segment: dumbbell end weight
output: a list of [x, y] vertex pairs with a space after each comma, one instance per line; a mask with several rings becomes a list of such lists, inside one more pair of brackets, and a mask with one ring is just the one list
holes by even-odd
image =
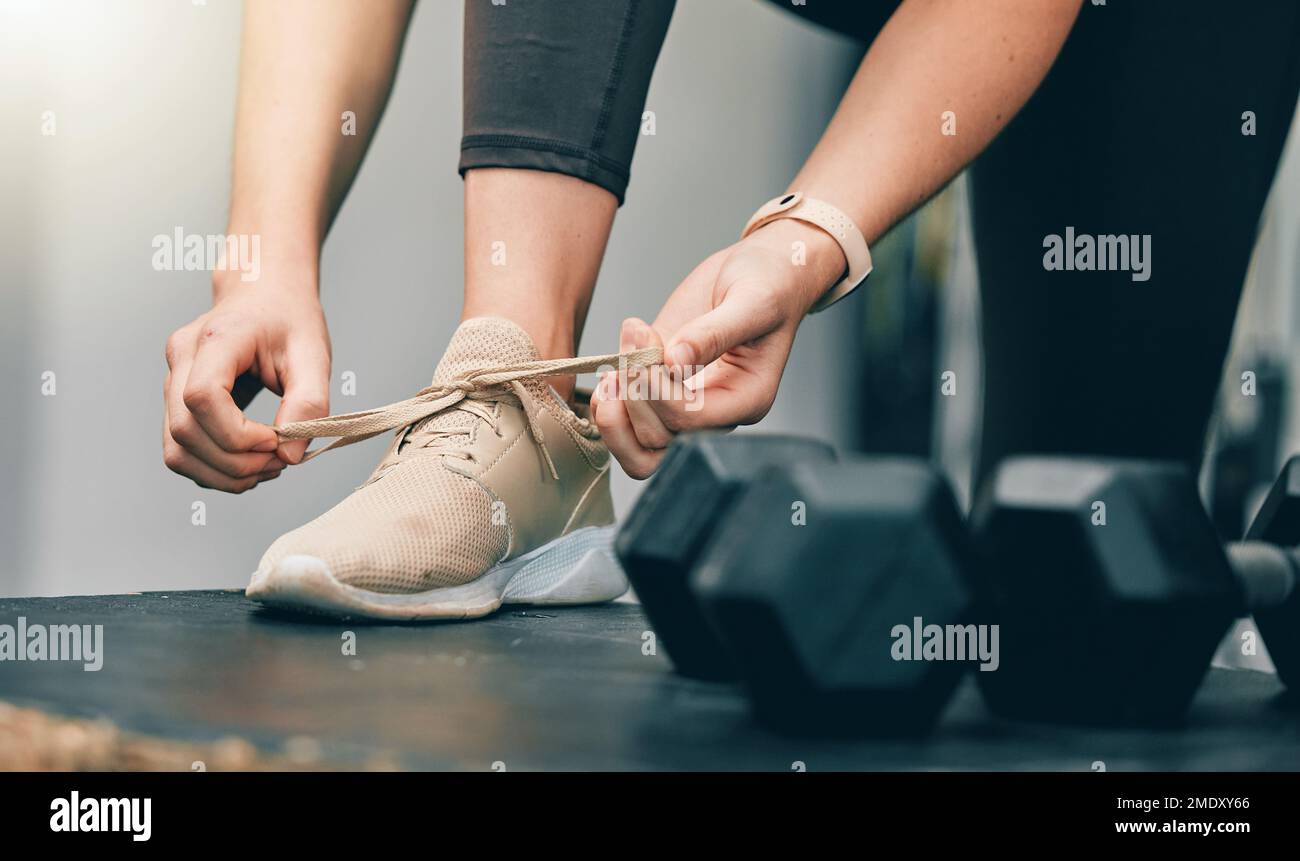
[[784, 435], [704, 432], [681, 435], [674, 441], [656, 474], [617, 533], [615, 551], [652, 625], [656, 640], [682, 675], [708, 681], [727, 681], [736, 678], [733, 659], [702, 611], [687, 582], [695, 564], [739, 492], [767, 465], [809, 460], [834, 461], [835, 449], [818, 440]]
[[1241, 593], [1189, 473], [1179, 464], [1071, 456], [1035, 456], [1006, 459], [984, 485], [971, 520], [985, 581], [984, 597], [1000, 627], [1001, 661], [998, 671], [976, 674], [991, 710], [1003, 717], [1084, 725], [1165, 727], [1179, 724], [1241, 602]]
[[912, 627], [918, 618], [928, 625], [966, 625], [972, 601], [969, 552], [963, 520], [948, 483], [926, 463], [900, 458], [870, 458], [837, 463], [805, 463], [768, 469], [741, 495], [691, 577], [697, 596], [735, 658], [759, 722], [784, 734], [821, 737], [922, 735], [933, 725], [972, 660], [910, 651]]

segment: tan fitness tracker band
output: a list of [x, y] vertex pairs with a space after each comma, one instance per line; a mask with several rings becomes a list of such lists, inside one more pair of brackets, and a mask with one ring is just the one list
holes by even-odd
[[782, 218], [790, 218], [810, 224], [828, 233], [841, 247], [847, 262], [847, 271], [845, 277], [829, 289], [810, 309], [810, 314], [824, 309], [853, 291], [872, 271], [871, 255], [865, 239], [853, 221], [839, 209], [823, 201], [806, 197], [800, 192], [792, 192], [770, 200], [757, 210], [746, 225], [741, 235], [742, 240], [763, 225]]

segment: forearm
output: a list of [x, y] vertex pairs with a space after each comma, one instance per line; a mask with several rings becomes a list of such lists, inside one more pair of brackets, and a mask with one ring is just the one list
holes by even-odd
[[790, 188], [837, 205], [853, 219], [871, 244], [946, 184], [988, 145], [1037, 88], [1063, 45], [1082, 3], [1076, 0], [905, 0], [878, 36], [856, 74], [833, 119]]
[[[314, 290], [321, 243], [352, 182], [387, 100], [414, 0], [252, 0], [245, 5], [237, 111], [229, 234], [260, 234], [263, 269], [296, 273], [299, 283]], [[355, 114], [355, 134], [345, 134], [344, 112]]]

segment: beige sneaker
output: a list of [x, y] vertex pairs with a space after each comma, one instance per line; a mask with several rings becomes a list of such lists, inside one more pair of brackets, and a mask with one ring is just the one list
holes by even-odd
[[[276, 541], [265, 554], [248, 587], [247, 596], [268, 605], [339, 615], [408, 620], [472, 618], [489, 614], [504, 604], [584, 604], [613, 600], [629, 588], [611, 549], [614, 515], [609, 487], [610, 456], [594, 426], [567, 406], [544, 378], [618, 364], [619, 356], [540, 362], [531, 340], [519, 326], [497, 317], [466, 320], [455, 333], [430, 386], [412, 399], [379, 409], [279, 427], [282, 438], [340, 437], [331, 447], [348, 444], [400, 427], [388, 451], [368, 480], [334, 508]], [[621, 358], [633, 364], [654, 364], [657, 351], [639, 351]]]

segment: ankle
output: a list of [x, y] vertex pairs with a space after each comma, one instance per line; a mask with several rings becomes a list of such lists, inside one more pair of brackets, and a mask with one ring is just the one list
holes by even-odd
[[570, 376], [560, 377], [550, 378], [549, 383], [564, 402], [571, 407], [573, 407], [575, 400], [576, 377]]
[[[467, 302], [461, 317], [461, 322], [475, 317], [495, 317], [505, 319], [516, 324], [528, 335], [541, 359], [561, 359], [576, 357], [576, 340], [571, 319], [557, 318], [552, 311], [546, 314], [531, 313], [525, 308], [502, 308]], [[562, 376], [547, 379], [549, 383], [566, 402], [573, 405], [576, 376]]]
[[[519, 320], [512, 320], [522, 327], [533, 341], [541, 359], [557, 359], [572, 358], [576, 356], [575, 340], [571, 333], [546, 329], [534, 331]], [[548, 378], [547, 381], [565, 403], [572, 406], [574, 402], [574, 392], [576, 385], [576, 376], [559, 376]]]
[[479, 317], [495, 317], [505, 319], [519, 326], [529, 337], [541, 359], [573, 358], [576, 342], [572, 319], [556, 314], [552, 310], [545, 313], [533, 313], [534, 309], [523, 306], [506, 308], [466, 301], [460, 322]]

